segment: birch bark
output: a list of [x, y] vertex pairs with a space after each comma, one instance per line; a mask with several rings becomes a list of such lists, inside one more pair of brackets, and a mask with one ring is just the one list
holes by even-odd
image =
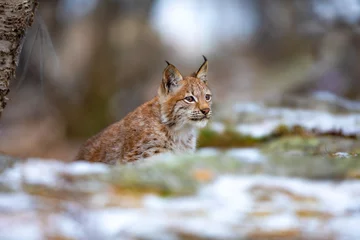
[[9, 89], [10, 81], [15, 77], [15, 73], [25, 34], [27, 29], [32, 25], [36, 9], [38, 4], [38, 0], [0, 0], [0, 118], [8, 100], [7, 96]]

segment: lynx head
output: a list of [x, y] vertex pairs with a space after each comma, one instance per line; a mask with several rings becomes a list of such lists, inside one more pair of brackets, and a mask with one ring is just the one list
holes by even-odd
[[162, 82], [158, 91], [161, 108], [161, 119], [164, 124], [177, 129], [187, 126], [191, 126], [204, 127], [207, 123], [212, 114], [211, 108], [212, 100], [212, 96], [207, 84], [208, 61], [204, 55], [204, 62], [201, 66], [198, 71], [189, 76], [185, 77], [182, 76], [175, 66], [167, 62], [168, 66], [164, 70], [162, 78]]

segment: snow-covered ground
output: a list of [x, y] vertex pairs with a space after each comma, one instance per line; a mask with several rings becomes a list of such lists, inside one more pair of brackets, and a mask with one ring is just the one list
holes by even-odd
[[[336, 114], [324, 111], [304, 109], [295, 109], [279, 107], [268, 107], [262, 104], [250, 103], [237, 103], [231, 111], [237, 113], [237, 124], [235, 128], [240, 134], [256, 137], [264, 137], [269, 135], [280, 126], [287, 126], [289, 127], [300, 126], [308, 130], [315, 130], [318, 132], [325, 132], [340, 131], [345, 135], [355, 135], [360, 136], [360, 113]], [[219, 133], [221, 133], [226, 129], [223, 123], [216, 121], [209, 125], [210, 128]], [[357, 105], [353, 102], [347, 102], [342, 104], [351, 105], [352, 108], [359, 107], [360, 109], [360, 104]], [[318, 96], [324, 98], [325, 98], [324, 94]]]
[[[304, 149], [290, 148], [284, 153], [273, 140], [267, 148], [265, 143], [259, 148], [235, 148], [229, 149], [203, 148], [198, 150], [195, 155], [180, 156], [165, 154], [134, 164], [113, 168], [103, 164], [82, 162], [66, 163], [54, 160], [38, 159], [19, 160], [11, 166], [11, 157], [0, 166], [0, 239], [9, 240], [66, 239], [119, 239], [123, 240], [142, 239], [167, 240], [188, 239], [316, 239], [360, 240], [360, 195], [359, 160], [354, 139], [319, 139], [319, 144], [305, 145]], [[233, 114], [227, 123], [241, 134], [259, 137], [270, 135], [279, 125], [292, 127], [298, 125], [306, 129], [322, 132], [340, 131], [344, 134], [360, 136], [360, 114], [355, 111], [359, 107], [358, 103], [342, 100], [326, 94], [317, 94], [315, 98], [332, 103], [337, 102], [344, 108], [352, 110], [351, 114], [340, 114], [311, 110], [270, 107], [257, 103], [238, 104], [231, 110]], [[339, 145], [339, 150], [321, 155], [321, 151], [305, 152], [325, 144], [325, 150], [331, 144]], [[220, 121], [213, 121], [209, 127], [220, 134], [229, 127]], [[343, 178], [350, 177], [354, 179], [332, 181], [328, 180], [312, 180], [308, 178], [328, 179], [332, 177]], [[298, 139], [284, 138], [289, 147], [298, 144]], [[298, 175], [304, 178], [293, 178]]]
[[[50, 160], [31, 159], [22, 163], [18, 163], [0, 174], [0, 185], [9, 190], [0, 194], [0, 239], [28, 240], [46, 239], [52, 237], [62, 237], [68, 239], [199, 239], [271, 239], [338, 239], [355, 240], [360, 239], [360, 181], [348, 180], [339, 182], [325, 181], [318, 181], [262, 175], [244, 175], [223, 173], [212, 180], [200, 185], [193, 195], [165, 197], [153, 194], [126, 193], [114, 190], [114, 186], [100, 179], [113, 173], [111, 168], [104, 165], [79, 162], [68, 164]], [[225, 155], [248, 162], [265, 161], [264, 157], [255, 149], [225, 151]], [[220, 154], [212, 149], [206, 149], [198, 154], [205, 156]]]

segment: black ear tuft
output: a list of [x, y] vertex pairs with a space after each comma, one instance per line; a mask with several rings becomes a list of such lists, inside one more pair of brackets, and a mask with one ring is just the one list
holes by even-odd
[[196, 73], [196, 77], [200, 79], [201, 80], [206, 83], [207, 81], [208, 64], [207, 58], [203, 55], [202, 55], [204, 59], [204, 63], [200, 66], [199, 70]]
[[165, 62], [168, 64], [166, 65], [170, 65], [170, 63], [169, 62], [165, 60]]

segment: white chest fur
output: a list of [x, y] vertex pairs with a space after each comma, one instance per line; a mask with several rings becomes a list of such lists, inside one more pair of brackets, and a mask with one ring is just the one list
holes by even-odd
[[196, 148], [196, 145], [197, 133], [195, 128], [189, 128], [191, 129], [186, 129], [179, 131], [175, 132], [172, 136], [170, 142], [170, 148], [176, 153], [194, 152]]

